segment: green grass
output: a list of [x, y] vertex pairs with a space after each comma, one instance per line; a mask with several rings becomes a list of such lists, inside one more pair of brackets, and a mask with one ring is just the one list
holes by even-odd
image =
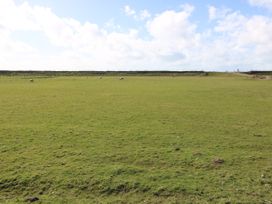
[[[116, 77], [105, 77], [101, 80], [96, 77], [72, 77], [38, 78], [32, 84], [27, 77], [1, 77], [0, 78], [0, 203], [23, 203], [26, 198], [37, 196], [40, 203], [175, 203], [272, 203], [272, 81], [247, 79], [239, 76], [227, 77], [127, 77], [122, 82]], [[223, 159], [225, 163], [217, 164], [212, 161], [217, 158]]]

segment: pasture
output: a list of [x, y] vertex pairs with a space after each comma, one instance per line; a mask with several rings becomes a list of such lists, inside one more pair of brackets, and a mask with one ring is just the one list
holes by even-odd
[[[230, 203], [272, 203], [272, 80], [256, 80], [242, 76], [178, 77], [163, 77], [131, 76], [119, 81], [119, 77], [74, 76], [49, 78], [20, 76], [0, 76], [0, 203], [75, 203]], [[31, 77], [35, 80], [30, 82]]]

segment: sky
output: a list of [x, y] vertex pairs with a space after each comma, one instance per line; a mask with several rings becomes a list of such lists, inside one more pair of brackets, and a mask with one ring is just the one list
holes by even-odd
[[102, 71], [111, 70], [115, 71], [146, 70], [161, 70], [184, 71], [196, 70], [213, 71], [227, 71], [272, 70], [272, 0], [144, 0], [27, 0], [0, 0], [0, 70], [95, 70]]

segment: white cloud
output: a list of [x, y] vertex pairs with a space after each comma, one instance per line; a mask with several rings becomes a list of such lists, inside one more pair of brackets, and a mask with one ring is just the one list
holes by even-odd
[[135, 20], [140, 21], [141, 21], [151, 18], [152, 15], [150, 14], [148, 10], [145, 9], [138, 12], [137, 12], [128, 5], [127, 5], [124, 7], [124, 11], [127, 16], [130, 16], [134, 18]]
[[272, 0], [249, 0], [249, 2], [252, 6], [256, 6], [266, 8], [272, 10]]
[[186, 41], [191, 39], [194, 37], [196, 25], [192, 24], [189, 20], [188, 18], [189, 18], [191, 14], [193, 9], [191, 10], [186, 10], [178, 12], [172, 10], [166, 11], [158, 15], [147, 23], [147, 28], [151, 35], [156, 39], [166, 41], [175, 41], [179, 40], [186, 39]]
[[[130, 29], [126, 32], [120, 32], [120, 28], [113, 19], [106, 24], [106, 28], [111, 27], [113, 31], [108, 31], [94, 23], [88, 22], [83, 23], [71, 18], [63, 18], [58, 16], [49, 8], [38, 6], [31, 6], [27, 3], [16, 4], [11, 0], [1, 0], [0, 5], [0, 59], [1, 69], [60, 69], [102, 70], [147, 69], [151, 70], [158, 69], [201, 69], [210, 68], [233, 69], [237, 66], [251, 68], [262, 65], [260, 69], [269, 69], [272, 64], [271, 56], [272, 52], [272, 19], [264, 16], [246, 16], [234, 11], [213, 7], [209, 7], [210, 18], [213, 22], [214, 27], [200, 32], [196, 23], [192, 22], [190, 18], [194, 11], [194, 7], [190, 5], [183, 5], [180, 10], [167, 10], [153, 16], [146, 10], [137, 12], [127, 6], [127, 12], [130, 16], [145, 20], [145, 31], [149, 37], [143, 38], [137, 29]], [[18, 31], [38, 32], [45, 36], [54, 54], [43, 55], [38, 44], [31, 45], [15, 38], [12, 34]]]
[[[158, 36], [153, 36], [153, 40], [144, 40], [138, 36], [138, 31], [132, 29], [128, 32], [124, 33], [116, 32], [108, 32], [99, 27], [98, 25], [87, 22], [83, 24], [76, 20], [71, 18], [60, 18], [48, 8], [40, 7], [32, 7], [25, 3], [21, 5], [15, 5], [11, 0], [9, 5], [0, 9], [7, 10], [5, 15], [1, 16], [0, 22], [4, 29], [10, 32], [16, 31], [27, 30], [35, 32], [40, 32], [46, 36], [49, 42], [54, 47], [63, 49], [58, 56], [42, 56], [37, 53], [32, 53], [35, 60], [31, 60], [31, 67], [35, 68], [35, 63], [44, 68], [45, 64], [51, 67], [70, 67], [78, 62], [78, 64], [86, 63], [85, 66], [92, 69], [110, 69], [114, 67], [124, 68], [131, 67], [131, 69], [140, 68], [160, 68], [160, 66], [171, 66], [170, 60], [164, 61], [162, 56], [166, 55], [169, 60], [173, 55], [177, 56], [180, 49], [186, 41], [181, 42], [177, 49], [172, 49], [175, 47], [165, 39], [163, 44], [160, 44]], [[23, 27], [21, 23], [13, 23], [20, 18], [27, 27]], [[142, 18], [149, 18], [148, 11], [142, 13]], [[149, 23], [155, 26], [156, 22], [156, 18]], [[172, 26], [187, 26], [187, 24], [177, 24]], [[56, 62], [57, 59], [63, 62], [63, 66], [60, 66], [62, 62]], [[163, 26], [167, 27], [167, 18]], [[166, 15], [164, 13], [158, 14], [157, 19], [161, 15]], [[151, 34], [156, 32], [153, 28]], [[175, 33], [178, 30], [171, 30]], [[13, 13], [12, 17], [9, 13]], [[173, 32], [171, 35], [176, 35]], [[184, 37], [179, 37], [180, 40]], [[16, 10], [18, 12], [12, 12]]]
[[217, 8], [213, 6], [209, 6], [208, 8], [209, 20], [215, 20], [219, 18], [225, 17], [227, 14], [232, 12], [233, 11], [227, 8]]
[[258, 15], [250, 16], [252, 17], [247, 17], [238, 12], [233, 12], [226, 14], [223, 18], [218, 19], [216, 27], [214, 29], [217, 33], [221, 33], [228, 37], [231, 42], [235, 42], [236, 45], [241, 47], [244, 46], [254, 45], [255, 46], [261, 46], [264, 48], [271, 47], [272, 43], [272, 19], [268, 17]]
[[152, 45], [157, 48], [153, 51], [163, 59], [171, 59], [175, 62], [180, 62], [187, 58], [191, 57], [191, 52], [199, 46], [200, 42], [200, 34], [196, 30], [196, 25], [190, 22], [189, 18], [194, 9], [193, 7], [186, 7], [184, 10], [178, 11], [169, 10], [161, 13], [149, 21], [147, 23], [147, 30], [153, 38]]
[[126, 15], [130, 16], [134, 16], [136, 13], [136, 11], [132, 9], [129, 5], [126, 5], [124, 8], [124, 10], [126, 14]]
[[105, 27], [113, 30], [120, 30], [121, 28], [121, 26], [116, 23], [114, 18], [111, 18], [110, 20], [105, 23]]
[[216, 8], [217, 12], [216, 13], [220, 12], [220, 15], [216, 15], [216, 25], [213, 30], [214, 34], [211, 35], [217, 37], [212, 39], [214, 40], [209, 40], [209, 44], [210, 50], [213, 53], [214, 59], [221, 59], [220, 62], [221, 64], [225, 64], [229, 63], [235, 65], [235, 64], [245, 66], [249, 68], [271, 69], [271, 65], [272, 43], [272, 19], [268, 17], [258, 15], [254, 15], [249, 17], [243, 15], [239, 12], [231, 11], [225, 12], [225, 9], [219, 10], [221, 9]]
[[150, 18], [151, 16], [151, 15], [148, 10], [145, 9], [145, 10], [140, 11], [140, 12], [139, 16], [140, 20], [144, 20]]
[[217, 15], [217, 11], [216, 7], [212, 6], [209, 6], [208, 11], [209, 15], [209, 19], [212, 20], [214, 20], [215, 19]]

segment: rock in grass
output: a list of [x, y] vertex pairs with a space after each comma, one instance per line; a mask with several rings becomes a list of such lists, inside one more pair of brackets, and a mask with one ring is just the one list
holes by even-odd
[[193, 156], [198, 157], [198, 156], [202, 156], [203, 154], [200, 152], [197, 152], [193, 153]]
[[33, 202], [39, 201], [39, 198], [37, 197], [30, 197], [28, 198], [24, 201], [32, 203]]
[[175, 150], [176, 151], [180, 151], [180, 147], [176, 147]]
[[255, 137], [263, 137], [265, 135], [261, 134], [254, 134]]
[[226, 161], [220, 158], [217, 158], [213, 160], [213, 163], [216, 164], [222, 164]]

